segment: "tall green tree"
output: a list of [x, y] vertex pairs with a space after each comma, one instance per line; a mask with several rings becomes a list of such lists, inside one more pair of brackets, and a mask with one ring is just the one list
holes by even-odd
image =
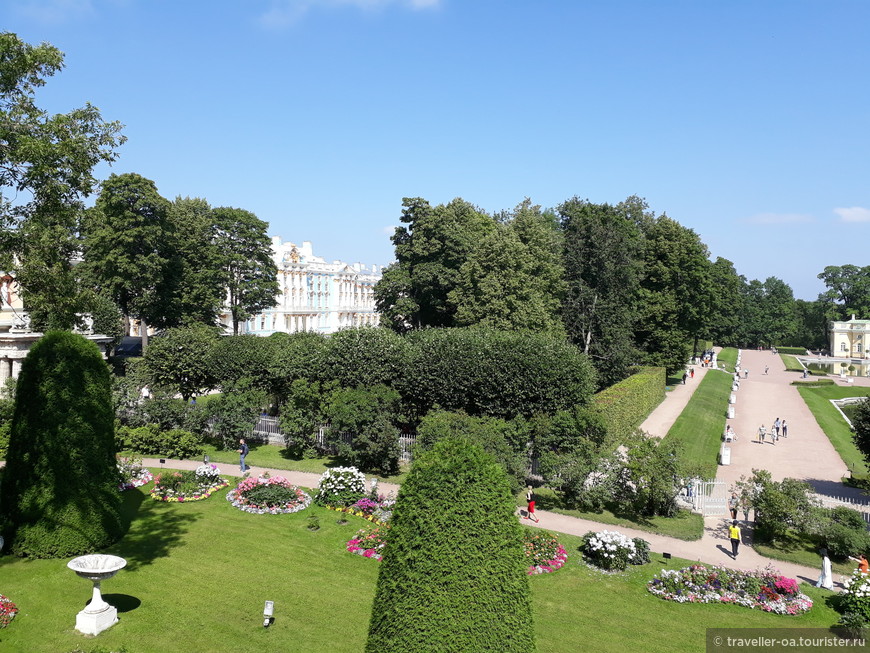
[[233, 335], [238, 334], [239, 323], [259, 312], [277, 304], [276, 296], [280, 289], [277, 280], [277, 268], [272, 258], [271, 241], [267, 233], [268, 225], [250, 212], [239, 208], [221, 207], [214, 209], [213, 241], [218, 249], [218, 261], [233, 325]]
[[478, 446], [462, 439], [442, 440], [415, 461], [397, 499], [379, 572], [366, 649], [370, 653], [417, 651], [473, 652], [492, 651], [531, 653], [534, 649], [534, 633], [526, 562], [520, 526], [515, 515], [516, 504], [503, 468]]
[[83, 199], [92, 193], [97, 183], [92, 171], [98, 163], [115, 161], [115, 149], [124, 142], [120, 123], [103, 121], [98, 109], [89, 104], [64, 114], [50, 115], [35, 104], [35, 91], [63, 67], [63, 53], [49, 44], [35, 46], [25, 43], [12, 33], [0, 33], [0, 197], [0, 268], [15, 271], [25, 307], [37, 327], [69, 329], [82, 324], [82, 314], [90, 310], [89, 295], [85, 294], [73, 261], [78, 250], [77, 238], [83, 207]]
[[710, 265], [707, 248], [696, 233], [663, 214], [647, 222], [644, 233], [644, 275], [641, 282], [643, 306], [637, 325], [636, 336], [648, 364], [666, 367], [670, 374], [683, 367], [693, 346], [703, 331], [712, 301], [712, 291], [710, 285]]
[[558, 209], [564, 234], [564, 254], [567, 289], [564, 304], [564, 322], [571, 341], [590, 357], [599, 373], [601, 385], [610, 385], [625, 377], [630, 367], [637, 362], [638, 355], [634, 342], [633, 332], [639, 309], [641, 276], [643, 268], [643, 239], [640, 229], [626, 207], [613, 207], [607, 204], [597, 205], [575, 197], [560, 205]]
[[829, 320], [836, 320], [847, 319], [853, 312], [858, 318], [863, 319], [870, 315], [870, 266], [861, 267], [854, 265], [849, 264], [841, 266], [827, 266], [818, 276], [824, 283], [827, 289], [824, 293], [820, 293], [819, 299], [825, 302], [830, 307]]
[[140, 319], [142, 324], [143, 345], [147, 345], [147, 325], [163, 326], [165, 322], [167, 295], [165, 291], [168, 277], [172, 274], [177, 261], [174, 257], [174, 234], [168, 216], [169, 202], [159, 194], [153, 181], [134, 173], [126, 173], [121, 175], [111, 175], [102, 185], [102, 189], [84, 229], [84, 263], [86, 272], [100, 291], [111, 297], [128, 320], [132, 317]]
[[743, 296], [741, 292], [743, 281], [736, 271], [732, 262], [719, 256], [710, 266], [710, 278], [711, 300], [703, 335], [717, 345], [726, 346], [733, 346], [738, 345], [741, 319], [743, 315]]
[[770, 277], [763, 282], [754, 279], [743, 285], [743, 297], [741, 321], [742, 344], [750, 346], [781, 344], [791, 339], [797, 331], [798, 325], [794, 299], [791, 289], [786, 283], [775, 277]]
[[527, 198], [474, 248], [460, 268], [456, 287], [448, 293], [448, 301], [455, 306], [455, 321], [458, 326], [480, 325], [500, 329], [516, 329], [556, 333], [563, 333], [560, 306], [565, 286], [561, 254], [560, 235], [552, 215], [543, 213], [540, 206], [533, 206]]
[[450, 302], [448, 296], [459, 282], [460, 268], [483, 237], [495, 230], [495, 220], [460, 197], [445, 205], [432, 206], [423, 198], [403, 198], [401, 221], [409, 226], [398, 226], [391, 240], [395, 247], [396, 261], [385, 269], [382, 280], [375, 286], [375, 299], [383, 324], [399, 332], [430, 326], [455, 326], [455, 305]]

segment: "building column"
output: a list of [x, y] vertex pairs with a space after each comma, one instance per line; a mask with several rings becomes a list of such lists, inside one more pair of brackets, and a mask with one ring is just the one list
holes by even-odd
[[17, 358], [11, 360], [11, 376], [17, 379], [21, 370], [22, 360]]
[[0, 389], [4, 385], [6, 381], [9, 377], [11, 373], [11, 368], [10, 370], [11, 363], [8, 359], [4, 358], [0, 358]]

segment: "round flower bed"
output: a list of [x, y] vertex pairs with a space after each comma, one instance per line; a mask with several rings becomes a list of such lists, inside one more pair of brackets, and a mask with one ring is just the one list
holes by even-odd
[[528, 575], [534, 575], [553, 572], [559, 569], [564, 565], [568, 558], [566, 550], [559, 542], [557, 536], [550, 532], [528, 529], [524, 529], [524, 543], [526, 556], [530, 563], [528, 570]]
[[7, 627], [18, 612], [17, 606], [9, 599], [5, 595], [0, 595], [0, 628]]
[[216, 491], [228, 485], [227, 481], [220, 477], [220, 471], [214, 464], [203, 464], [194, 471], [186, 470], [174, 470], [160, 473], [154, 479], [154, 486], [149, 495], [154, 499], [166, 502], [188, 502], [202, 500], [207, 498]]
[[121, 458], [117, 463], [118, 471], [122, 479], [118, 487], [119, 491], [124, 491], [145, 485], [153, 479], [152, 473], [148, 469], [143, 467], [141, 458], [132, 458]]
[[379, 560], [382, 558], [382, 551], [386, 543], [386, 538], [389, 528], [389, 524], [382, 524], [382, 525], [360, 529], [347, 543], [347, 551], [362, 556]]
[[728, 603], [779, 614], [793, 615], [808, 611], [812, 606], [812, 600], [798, 590], [797, 581], [783, 576], [773, 567], [747, 572], [716, 566], [693, 565], [679, 570], [664, 570], [647, 584], [648, 590], [664, 599], [684, 603]]
[[285, 478], [280, 476], [265, 478], [256, 478], [250, 477], [241, 481], [237, 487], [227, 493], [227, 499], [235, 508], [254, 514], [286, 514], [298, 512], [308, 507], [311, 501], [310, 496]]

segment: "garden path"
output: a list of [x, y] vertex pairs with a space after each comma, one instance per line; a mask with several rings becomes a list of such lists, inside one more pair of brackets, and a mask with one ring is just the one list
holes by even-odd
[[662, 438], [666, 435], [686, 406], [700, 383], [711, 368], [704, 368], [699, 365], [691, 365], [695, 372], [694, 378], [688, 378], [685, 385], [678, 384], [665, 394], [665, 398], [640, 426], [641, 430], [649, 435]]

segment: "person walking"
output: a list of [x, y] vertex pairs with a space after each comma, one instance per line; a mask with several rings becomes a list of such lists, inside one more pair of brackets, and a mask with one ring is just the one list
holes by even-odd
[[532, 487], [530, 484], [527, 488], [526, 498], [527, 502], [527, 519], [533, 520], [537, 523], [540, 520], [536, 517], [535, 510], [535, 503], [534, 496], [532, 491]]
[[736, 493], [732, 493], [732, 495], [729, 501], [729, 507], [733, 521], [737, 519], [737, 514], [739, 505], [739, 501]]
[[729, 527], [729, 537], [732, 549], [732, 556], [735, 560], [738, 555], [738, 550], [741, 540], [741, 530], [736, 519], [735, 519]]
[[758, 432], [758, 442], [762, 444], [764, 444], [765, 440], [766, 430], [764, 425], [763, 424], [759, 427]]
[[781, 433], [783, 438], [787, 438], [788, 435], [787, 424], [785, 419], [783, 419], [781, 423]]
[[780, 434], [780, 430], [781, 424], [780, 420], [777, 416], [773, 424], [773, 430], [775, 434], [775, 441], [778, 440]]
[[683, 376], [682, 374], [682, 384], [685, 385], [688, 377], [687, 373], [684, 372]]
[[246, 443], [245, 438], [240, 438], [239, 443], [239, 448], [237, 451], [240, 456], [240, 469], [243, 474], [245, 473], [247, 468], [245, 460], [246, 455], [249, 453], [249, 448]]
[[870, 571], [870, 563], [868, 563], [868, 559], [864, 553], [860, 553], [858, 558], [847, 556], [852, 560], [858, 562], [858, 571], [866, 576]]
[[744, 379], [748, 379], [749, 370], [748, 369], [744, 369]]
[[831, 567], [831, 563], [828, 554], [827, 549], [823, 548], [819, 550], [822, 557], [822, 567], [820, 575], [815, 585], [815, 586], [830, 590], [834, 589]]
[[764, 375], [768, 375], [769, 370], [769, 366], [765, 366], [764, 371]]

